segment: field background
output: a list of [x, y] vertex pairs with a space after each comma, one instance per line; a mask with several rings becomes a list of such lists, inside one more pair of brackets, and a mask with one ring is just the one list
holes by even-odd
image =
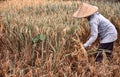
[[[0, 77], [119, 77], [120, 73], [120, 3], [115, 1], [109, 1], [105, 0], [101, 1], [93, 0], [70, 1], [52, 0], [33, 0], [35, 1], [29, 0], [1, 0], [0, 3]], [[88, 23], [86, 19], [77, 19], [72, 17], [73, 14], [77, 9], [80, 6], [81, 2], [85, 2], [93, 4], [99, 7], [99, 12], [102, 14], [112, 22], [115, 26], [118, 32], [118, 38], [116, 42], [115, 43], [114, 50], [112, 55], [113, 57], [111, 61], [106, 60], [106, 56], [104, 54], [104, 59], [102, 63], [95, 63], [94, 60], [93, 56], [88, 53], [91, 52], [95, 51], [98, 45], [98, 40], [96, 41], [90, 49], [86, 51], [83, 46], [83, 44], [87, 39], [89, 35], [90, 32]]]

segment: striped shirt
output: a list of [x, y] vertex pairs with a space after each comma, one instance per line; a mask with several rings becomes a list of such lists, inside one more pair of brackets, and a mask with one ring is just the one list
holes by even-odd
[[88, 40], [84, 45], [85, 48], [91, 46], [91, 45], [97, 38], [98, 36], [100, 39], [100, 43], [105, 43], [114, 42], [117, 38], [117, 31], [114, 25], [107, 19], [98, 12], [94, 13], [96, 14], [91, 15], [89, 20], [90, 30], [91, 28], [90, 36]]

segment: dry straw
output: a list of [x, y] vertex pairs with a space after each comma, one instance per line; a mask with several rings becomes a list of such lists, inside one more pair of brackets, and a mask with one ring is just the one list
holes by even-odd
[[[0, 5], [4, 5], [5, 6], [0, 6], [2, 9], [0, 9], [0, 14], [2, 17], [2, 22], [0, 18], [0, 22], [3, 26], [3, 29], [1, 25], [0, 25], [0, 29], [3, 30], [2, 37], [0, 37], [0, 77], [11, 77], [9, 76], [16, 77], [99, 77], [97, 76], [103, 77], [101, 76], [108, 77], [119, 77], [120, 73], [120, 67], [119, 65], [120, 61], [119, 52], [120, 48], [118, 42], [116, 42], [112, 60], [111, 61], [107, 61], [105, 60], [101, 63], [95, 63], [94, 60], [93, 56], [90, 55], [88, 56], [85, 49], [83, 47], [83, 43], [86, 41], [89, 34], [89, 30], [88, 23], [83, 19], [73, 19], [72, 14], [78, 9], [80, 2], [72, 1], [67, 2], [51, 1], [44, 2], [41, 4], [41, 0], [34, 0], [36, 1], [28, 0], [9, 0], [11, 1], [4, 2]], [[99, 6], [97, 7], [105, 6], [102, 8], [100, 8], [100, 12], [114, 22], [114, 23], [119, 32], [120, 31], [119, 20], [119, 9], [120, 5], [119, 3], [115, 3], [105, 2], [100, 1], [98, 2], [92, 2], [93, 4]], [[41, 35], [45, 35], [46, 37], [43, 42], [39, 37]], [[36, 42], [32, 41], [34, 40], [36, 36], [38, 37]], [[98, 44], [94, 44], [93, 47], [96, 48]], [[92, 50], [95, 51], [95, 49]], [[112, 8], [112, 13], [111, 11]]]

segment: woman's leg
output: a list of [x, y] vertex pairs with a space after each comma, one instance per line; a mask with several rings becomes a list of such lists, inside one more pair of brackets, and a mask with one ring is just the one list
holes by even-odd
[[105, 52], [107, 57], [110, 58], [113, 50], [114, 42], [109, 42], [111, 43], [101, 43], [99, 46], [98, 50], [96, 51], [99, 53], [95, 54], [96, 60], [97, 61], [102, 61], [103, 57], [102, 53], [104, 49], [105, 50], [108, 50], [112, 52]]

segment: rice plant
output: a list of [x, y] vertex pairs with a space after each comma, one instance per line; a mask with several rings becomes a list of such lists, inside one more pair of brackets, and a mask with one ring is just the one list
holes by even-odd
[[[9, 0], [11, 1], [7, 1], [0, 3], [0, 41], [0, 77], [92, 77], [94, 76], [99, 77], [97, 76], [103, 77], [101, 76], [108, 77], [119, 77], [120, 73], [120, 65], [119, 67], [120, 60], [119, 56], [120, 46], [120, 33], [120, 15], [120, 3], [115, 2], [101, 1], [95, 1], [91, 0], [87, 1], [86, 0], [78, 1], [65, 1], [59, 0], [61, 1], [35, 0], [34, 2], [30, 0]], [[87, 39], [90, 33], [88, 24], [87, 20], [83, 19], [76, 19], [72, 17], [72, 15], [77, 9], [81, 3], [82, 2], [87, 2], [95, 5], [99, 7], [99, 11], [114, 24], [117, 29], [118, 33], [118, 40], [116, 41], [113, 56], [113, 60], [109, 61], [104, 60], [101, 64], [97, 63], [94, 62], [94, 59], [92, 55], [88, 55], [89, 52], [84, 49], [83, 44]], [[97, 49], [97, 44], [94, 44], [92, 49], [89, 51], [91, 52], [95, 51], [96, 47]]]

